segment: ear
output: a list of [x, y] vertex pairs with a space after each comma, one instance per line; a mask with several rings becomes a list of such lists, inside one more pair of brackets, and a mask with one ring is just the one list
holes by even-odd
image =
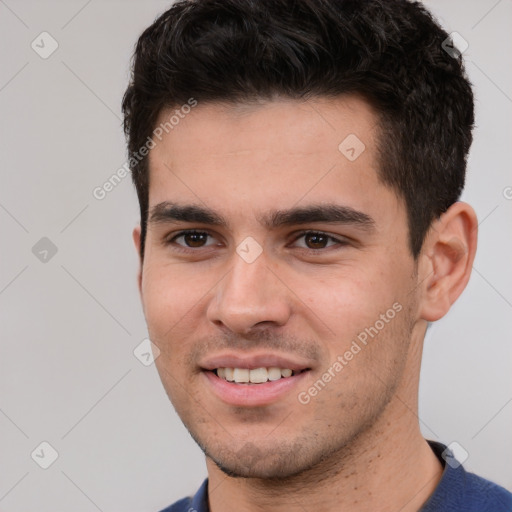
[[132, 236], [137, 253], [139, 260], [139, 266], [137, 278], [137, 282], [140, 296], [142, 299], [142, 263], [143, 265], [142, 259], [140, 255], [141, 233], [141, 228], [139, 223], [133, 230]]
[[477, 246], [477, 238], [478, 222], [473, 208], [466, 203], [458, 202], [452, 205], [440, 218], [433, 223], [427, 235], [421, 254], [419, 279], [421, 291], [420, 317], [427, 321], [435, 321], [446, 315], [452, 305], [460, 295], [468, 283], [471, 273]]

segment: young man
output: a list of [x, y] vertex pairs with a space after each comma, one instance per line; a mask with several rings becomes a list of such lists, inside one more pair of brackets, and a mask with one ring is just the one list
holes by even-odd
[[445, 315], [467, 285], [476, 249], [477, 221], [472, 207], [457, 200], [462, 192], [473, 123], [473, 96], [459, 56], [445, 33], [420, 4], [405, 1], [279, 0], [205, 0], [177, 2], [141, 35], [136, 48], [132, 80], [123, 102], [131, 166], [140, 204], [141, 224], [133, 232], [141, 263], [139, 285], [150, 337], [159, 353], [156, 364], [164, 386], [181, 419], [206, 456], [208, 478], [193, 498], [186, 498], [165, 510], [206, 512], [257, 511], [512, 511], [512, 495], [503, 488], [465, 471], [442, 444], [426, 441], [419, 430], [417, 395], [423, 341], [427, 325]]

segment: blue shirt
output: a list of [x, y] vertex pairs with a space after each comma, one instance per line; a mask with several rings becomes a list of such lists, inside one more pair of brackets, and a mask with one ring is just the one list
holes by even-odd
[[[503, 488], [472, 473], [467, 472], [454, 458], [452, 453], [441, 443], [428, 441], [432, 449], [443, 465], [444, 469], [441, 479], [434, 492], [418, 512], [512, 512], [512, 494]], [[207, 478], [194, 497], [182, 499], [161, 512], [209, 512], [207, 487], [208, 483]]]

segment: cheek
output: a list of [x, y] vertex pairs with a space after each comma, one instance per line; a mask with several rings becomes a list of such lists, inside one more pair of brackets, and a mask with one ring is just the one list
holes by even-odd
[[195, 305], [197, 306], [205, 292], [204, 279], [200, 280], [196, 274], [184, 275], [179, 269], [177, 265], [160, 264], [149, 262], [144, 269], [142, 280], [142, 298], [145, 316], [151, 338], [155, 342], [163, 342], [174, 337], [176, 332], [187, 322], [187, 317], [193, 314]]
[[170, 400], [178, 410], [186, 409], [187, 400], [191, 400], [194, 390], [187, 384], [192, 377], [187, 357], [190, 350], [190, 335], [198, 327], [195, 318], [197, 309], [201, 307], [201, 298], [205, 293], [204, 285], [193, 275], [186, 275], [178, 270], [178, 265], [165, 264], [148, 266], [148, 270], [142, 279], [142, 297], [146, 321], [150, 339], [160, 348], [160, 354], [155, 363], [157, 369], [164, 387]]
[[346, 342], [348, 337], [355, 334], [360, 330], [370, 326], [379, 320], [381, 314], [385, 314], [402, 295], [400, 282], [389, 272], [362, 272], [355, 268], [351, 268], [340, 272], [334, 272], [331, 276], [321, 279], [305, 280], [301, 278], [297, 285], [297, 295], [305, 298], [304, 302], [314, 314], [328, 329], [333, 337], [341, 343]]

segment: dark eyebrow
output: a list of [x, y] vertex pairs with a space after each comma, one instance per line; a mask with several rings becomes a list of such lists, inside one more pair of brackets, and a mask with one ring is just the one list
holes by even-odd
[[289, 210], [277, 210], [262, 218], [261, 222], [265, 225], [270, 228], [292, 225], [320, 222], [327, 223], [334, 223], [354, 225], [369, 231], [374, 231], [376, 223], [374, 219], [365, 213], [350, 207], [333, 204], [324, 204], [320, 205], [312, 205], [304, 207], [293, 208]]
[[[350, 207], [333, 204], [322, 204], [303, 207], [295, 207], [288, 210], [276, 210], [259, 217], [259, 222], [269, 229], [274, 229], [279, 227], [312, 223], [332, 223], [353, 225], [369, 231], [375, 230], [375, 223], [373, 218], [365, 213]], [[198, 205], [180, 205], [166, 201], [156, 205], [149, 210], [149, 223], [181, 222], [197, 223], [218, 226], [227, 227], [228, 223], [225, 219], [214, 211], [206, 207]]]
[[178, 222], [187, 222], [223, 226], [227, 226], [227, 222], [220, 216], [212, 210], [203, 206], [193, 205], [180, 205], [166, 201], [156, 205], [149, 210], [149, 223], [160, 223], [177, 221]]

